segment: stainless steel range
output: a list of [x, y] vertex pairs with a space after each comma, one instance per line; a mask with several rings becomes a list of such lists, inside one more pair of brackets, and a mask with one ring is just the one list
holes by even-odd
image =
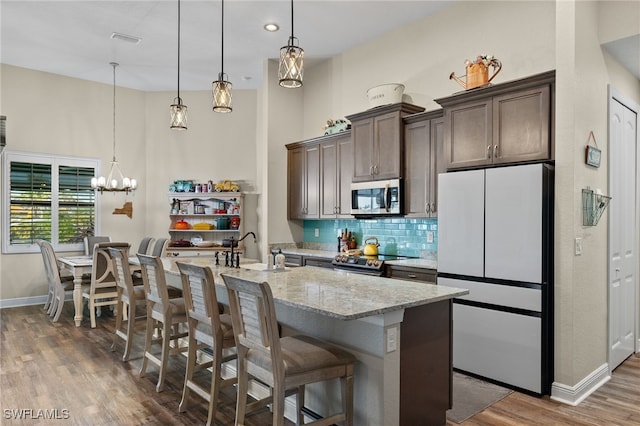
[[392, 260], [403, 259], [406, 257], [391, 255], [363, 256], [352, 256], [345, 254], [337, 254], [332, 262], [334, 269], [347, 272], [377, 276], [385, 276], [385, 260]]

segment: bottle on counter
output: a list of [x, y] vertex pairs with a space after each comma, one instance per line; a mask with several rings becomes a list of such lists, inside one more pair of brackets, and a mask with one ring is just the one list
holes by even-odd
[[275, 269], [283, 270], [285, 267], [285, 262], [286, 258], [285, 256], [280, 249], [278, 253], [275, 257]]

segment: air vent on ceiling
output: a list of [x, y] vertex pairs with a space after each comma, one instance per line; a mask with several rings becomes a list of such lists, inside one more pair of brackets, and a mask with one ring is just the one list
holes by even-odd
[[111, 36], [112, 39], [124, 41], [130, 43], [137, 44], [141, 41], [140, 37], [133, 36], [115, 32], [113, 32]]

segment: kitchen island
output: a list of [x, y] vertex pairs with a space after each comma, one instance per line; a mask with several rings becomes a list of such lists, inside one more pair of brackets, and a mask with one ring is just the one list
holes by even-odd
[[[227, 301], [226, 294], [220, 274], [232, 275], [255, 281], [267, 281], [270, 285], [275, 299], [278, 320], [283, 326], [283, 334], [305, 333], [341, 346], [355, 355], [358, 360], [354, 376], [354, 424], [375, 426], [386, 425], [442, 425], [446, 423], [446, 411], [451, 405], [452, 357], [451, 345], [452, 323], [451, 299], [466, 294], [468, 290], [349, 273], [310, 267], [288, 268], [280, 272], [265, 270], [266, 264], [246, 263], [239, 269], [213, 265], [210, 259], [193, 258], [188, 261], [212, 267], [216, 278], [217, 292], [220, 301]], [[341, 400], [330, 395], [339, 395], [340, 389], [337, 383], [315, 384], [307, 387], [306, 405], [314, 412], [321, 414], [333, 410]], [[171, 276], [177, 274], [176, 259], [164, 259], [165, 269]]]

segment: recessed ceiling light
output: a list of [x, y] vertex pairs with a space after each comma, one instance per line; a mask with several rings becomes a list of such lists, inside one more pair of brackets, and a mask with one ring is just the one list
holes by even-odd
[[279, 26], [277, 24], [273, 23], [268, 23], [264, 25], [264, 29], [269, 32], [275, 32], [279, 30]]
[[113, 32], [111, 36], [112, 39], [119, 40], [135, 44], [137, 44], [141, 41], [140, 37], [133, 36], [115, 32]]

